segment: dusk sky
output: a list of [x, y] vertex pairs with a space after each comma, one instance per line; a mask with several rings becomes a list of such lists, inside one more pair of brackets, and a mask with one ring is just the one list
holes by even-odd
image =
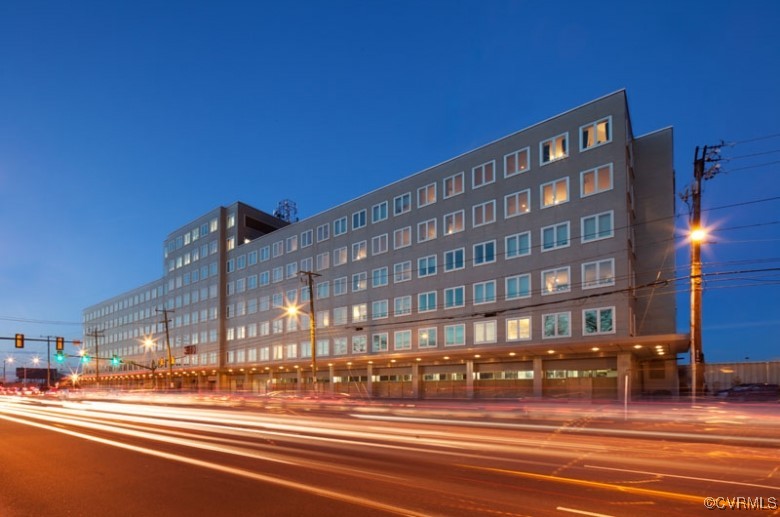
[[[238, 2], [234, 1], [69, 1], [3, 0], [0, 11], [0, 336], [58, 336], [81, 340], [82, 309], [163, 276], [162, 242], [169, 233], [213, 208], [240, 201], [272, 213], [280, 199], [294, 199], [302, 219], [607, 94], [626, 88], [635, 136], [673, 126], [677, 192], [691, 183], [695, 147], [724, 142], [722, 172], [706, 183], [703, 197], [704, 219], [715, 228], [704, 246], [703, 347], [707, 362], [780, 360], [780, 142], [780, 1], [766, 0], [681, 2], [359, 1]], [[687, 208], [678, 198], [678, 333], [688, 333], [689, 252], [685, 239]], [[29, 344], [24, 353], [45, 355], [45, 345]], [[0, 355], [13, 352], [12, 341], [0, 341]]]

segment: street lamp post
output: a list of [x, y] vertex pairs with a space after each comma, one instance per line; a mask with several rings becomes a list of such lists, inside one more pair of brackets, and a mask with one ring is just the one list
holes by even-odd
[[[307, 284], [309, 299], [309, 321], [310, 341], [312, 365], [312, 382], [314, 392], [318, 391], [317, 376], [316, 330], [316, 317], [314, 305], [313, 277], [322, 275], [309, 271], [299, 271], [301, 281], [305, 281]], [[287, 309], [288, 314], [293, 315], [297, 313], [298, 308], [293, 306]]]
[[3, 366], [3, 382], [4, 386], [7, 382], [6, 375], [6, 364], [9, 363], [13, 363], [14, 361], [13, 357], [9, 357], [4, 359]]

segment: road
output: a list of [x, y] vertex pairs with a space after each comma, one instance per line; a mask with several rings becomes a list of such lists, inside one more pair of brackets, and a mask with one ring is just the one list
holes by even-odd
[[671, 423], [664, 419], [626, 425], [616, 420], [521, 420], [496, 412], [475, 416], [450, 407], [448, 411], [341, 404], [337, 407], [279, 404], [261, 408], [170, 405], [140, 401], [58, 400], [28, 399], [0, 397], [0, 516], [9, 517], [52, 515], [83, 516], [277, 515], [544, 516], [611, 516], [704, 515], [712, 512], [704, 506], [761, 507], [761, 515], [780, 515], [780, 433], [776, 427], [765, 427], [752, 434], [714, 421]]

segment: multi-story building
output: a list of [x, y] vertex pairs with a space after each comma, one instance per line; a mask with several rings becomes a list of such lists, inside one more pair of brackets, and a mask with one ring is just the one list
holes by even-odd
[[[240, 203], [215, 209], [170, 234], [164, 245], [163, 278], [84, 310], [86, 345], [101, 358], [120, 357], [123, 364], [113, 368], [107, 360], [87, 363], [86, 380], [149, 387], [155, 377], [183, 389], [224, 389], [260, 392], [311, 387], [314, 368], [319, 389], [380, 397], [478, 397], [558, 396], [618, 399], [625, 395], [677, 391], [676, 354], [687, 349], [689, 337], [676, 333], [674, 285], [674, 187], [672, 131], [669, 127], [641, 137], [633, 136], [625, 91], [619, 91], [500, 139], [298, 222], [280, 219]], [[301, 307], [297, 315], [286, 311], [289, 306]]]

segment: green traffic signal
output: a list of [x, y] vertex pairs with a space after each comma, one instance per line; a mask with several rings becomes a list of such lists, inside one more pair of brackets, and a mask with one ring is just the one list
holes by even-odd
[[114, 366], [118, 366], [121, 362], [120, 358], [118, 356], [114, 355], [113, 355], [111, 360], [111, 364]]
[[56, 361], [62, 363], [65, 359], [64, 353], [61, 351], [60, 351], [56, 353]]
[[81, 359], [82, 364], [83, 363], [87, 363], [90, 361], [90, 357], [88, 354], [84, 354]]

